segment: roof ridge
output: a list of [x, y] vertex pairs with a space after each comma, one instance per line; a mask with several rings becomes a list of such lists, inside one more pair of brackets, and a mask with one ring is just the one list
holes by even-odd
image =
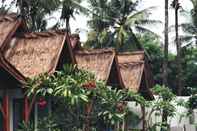
[[117, 54], [119, 55], [131, 55], [144, 54], [146, 52], [142, 51], [135, 51], [131, 52], [123, 52]]
[[60, 35], [66, 35], [66, 32], [64, 32], [61, 30], [47, 30], [49, 31], [37, 32], [25, 32], [18, 35], [17, 36], [17, 37], [24, 38], [31, 38], [44, 37], [48, 37]]
[[16, 13], [10, 13], [8, 14], [0, 14], [0, 22], [5, 21], [14, 21], [20, 16]]
[[111, 52], [111, 53], [115, 53], [115, 49], [111, 48], [104, 48], [102, 49], [87, 49], [79, 50], [75, 51], [75, 54], [99, 54]]

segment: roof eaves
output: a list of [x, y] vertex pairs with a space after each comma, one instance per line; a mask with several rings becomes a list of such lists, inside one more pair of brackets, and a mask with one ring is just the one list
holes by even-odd
[[16, 18], [15, 25], [11, 32], [9, 33], [5, 40], [5, 42], [4, 40], [0, 48], [0, 51], [4, 51], [4, 47], [5, 48], [7, 43], [11, 40], [12, 36], [16, 33], [16, 31], [21, 24], [22, 23], [22, 19], [20, 18]]
[[113, 65], [113, 60], [114, 62], [116, 54], [115, 50], [111, 50], [112, 52], [112, 58], [110, 64], [108, 68], [109, 68], [107, 74], [105, 82], [106, 80], [106, 84], [108, 80], [110, 75], [111, 70]]
[[[70, 39], [68, 35], [68, 33], [64, 33], [64, 38], [61, 44], [61, 47], [59, 52], [58, 53], [54, 66], [49, 70], [49, 74], [53, 74], [55, 72], [58, 65], [59, 60], [61, 57], [62, 52], [64, 48], [64, 46], [68, 46], [68, 49], [72, 60], [72, 64], [76, 64], [76, 61], [74, 56], [72, 50], [70, 43]], [[68, 45], [65, 45], [66, 44]]]
[[116, 68], [118, 72], [116, 73], [118, 73], [118, 77], [120, 84], [121, 88], [125, 88], [125, 84], [124, 84], [120, 70], [120, 68], [117, 56], [116, 54], [114, 60], [115, 58], [115, 62]]
[[3, 57], [2, 53], [0, 53], [0, 60], [2, 67], [2, 69], [3, 67], [5, 71], [6, 70], [8, 72], [17, 80], [22, 84], [25, 84], [26, 80], [26, 78], [12, 65]]

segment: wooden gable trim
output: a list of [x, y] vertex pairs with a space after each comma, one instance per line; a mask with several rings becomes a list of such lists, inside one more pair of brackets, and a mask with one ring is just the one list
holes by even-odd
[[16, 19], [14, 28], [12, 30], [8, 35], [5, 40], [2, 44], [1, 48], [0, 46], [0, 51], [3, 52], [5, 48], [7, 43], [12, 40], [10, 39], [13, 37], [17, 30], [20, 26], [22, 24], [22, 20], [23, 19], [19, 18], [17, 19]]
[[70, 37], [69, 33], [67, 31], [66, 36], [66, 40], [68, 47], [69, 51], [72, 61], [73, 64], [76, 64], [77, 63], [75, 58], [73, 49], [72, 49]]
[[116, 52], [115, 54], [115, 50], [111, 50], [113, 51], [111, 63], [110, 63], [108, 72], [107, 73], [106, 81], [105, 81], [106, 83], [106, 85], [109, 79], [110, 74], [112, 70], [113, 63], [115, 58]]
[[4, 58], [1, 52], [0, 53], [0, 64], [2, 68], [10, 74], [17, 80], [22, 84], [25, 84], [26, 78], [12, 65]]
[[3, 101], [3, 115], [4, 113], [3, 117], [4, 115], [3, 120], [3, 131], [10, 131], [10, 121], [9, 117], [10, 119], [9, 108], [9, 98], [7, 90], [5, 90]]
[[67, 32], [66, 34], [62, 44], [61, 51], [59, 53], [58, 59], [59, 58], [57, 61], [55, 70], [53, 70], [53, 72], [52, 72], [53, 74], [56, 69], [57, 70], [58, 70], [62, 69], [64, 62], [65, 59], [67, 59], [65, 55], [65, 53], [69, 53], [68, 54], [71, 60], [71, 63], [68, 64], [72, 64], [75, 65], [77, 63], [75, 58], [74, 55], [73, 51], [71, 47], [70, 38]]
[[120, 68], [117, 56], [116, 54], [114, 58], [115, 64], [116, 67], [115, 67], [117, 71], [118, 77], [117, 75], [119, 82], [119, 83], [121, 87], [121, 88], [125, 88], [125, 85], [122, 79], [121, 72], [120, 73]]

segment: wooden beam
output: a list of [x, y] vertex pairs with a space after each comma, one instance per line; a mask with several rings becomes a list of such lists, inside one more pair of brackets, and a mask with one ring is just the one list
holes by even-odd
[[86, 118], [85, 127], [85, 131], [90, 131], [90, 115], [92, 111], [93, 107], [93, 101], [91, 100], [86, 106], [86, 110], [85, 108], [86, 114]]
[[6, 90], [4, 94], [3, 103], [3, 110], [4, 114], [3, 112], [4, 115], [3, 120], [3, 124], [4, 128], [3, 126], [3, 131], [10, 131], [10, 124], [9, 126], [10, 122], [10, 118], [8, 117], [10, 117], [9, 110], [9, 98], [7, 90]]
[[27, 96], [25, 96], [24, 101], [24, 109], [23, 114], [24, 112], [24, 118], [23, 118], [25, 123], [27, 124], [29, 120], [29, 104]]
[[0, 104], [0, 112], [1, 112], [3, 117], [5, 117], [4, 109], [3, 108], [3, 104]]
[[32, 110], [36, 99], [36, 95], [35, 94], [30, 102], [27, 96], [25, 96], [24, 101], [24, 112], [23, 110], [24, 117], [23, 115], [24, 119], [23, 117], [25, 123], [27, 124], [29, 122], [30, 116]]

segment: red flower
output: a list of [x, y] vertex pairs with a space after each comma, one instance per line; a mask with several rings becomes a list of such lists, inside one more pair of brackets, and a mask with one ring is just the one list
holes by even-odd
[[47, 102], [44, 98], [40, 98], [38, 102], [37, 103], [40, 108], [43, 109], [46, 107], [47, 103]]
[[83, 88], [88, 89], [95, 89], [96, 88], [96, 84], [95, 81], [91, 81], [89, 82], [88, 82], [82, 85]]

